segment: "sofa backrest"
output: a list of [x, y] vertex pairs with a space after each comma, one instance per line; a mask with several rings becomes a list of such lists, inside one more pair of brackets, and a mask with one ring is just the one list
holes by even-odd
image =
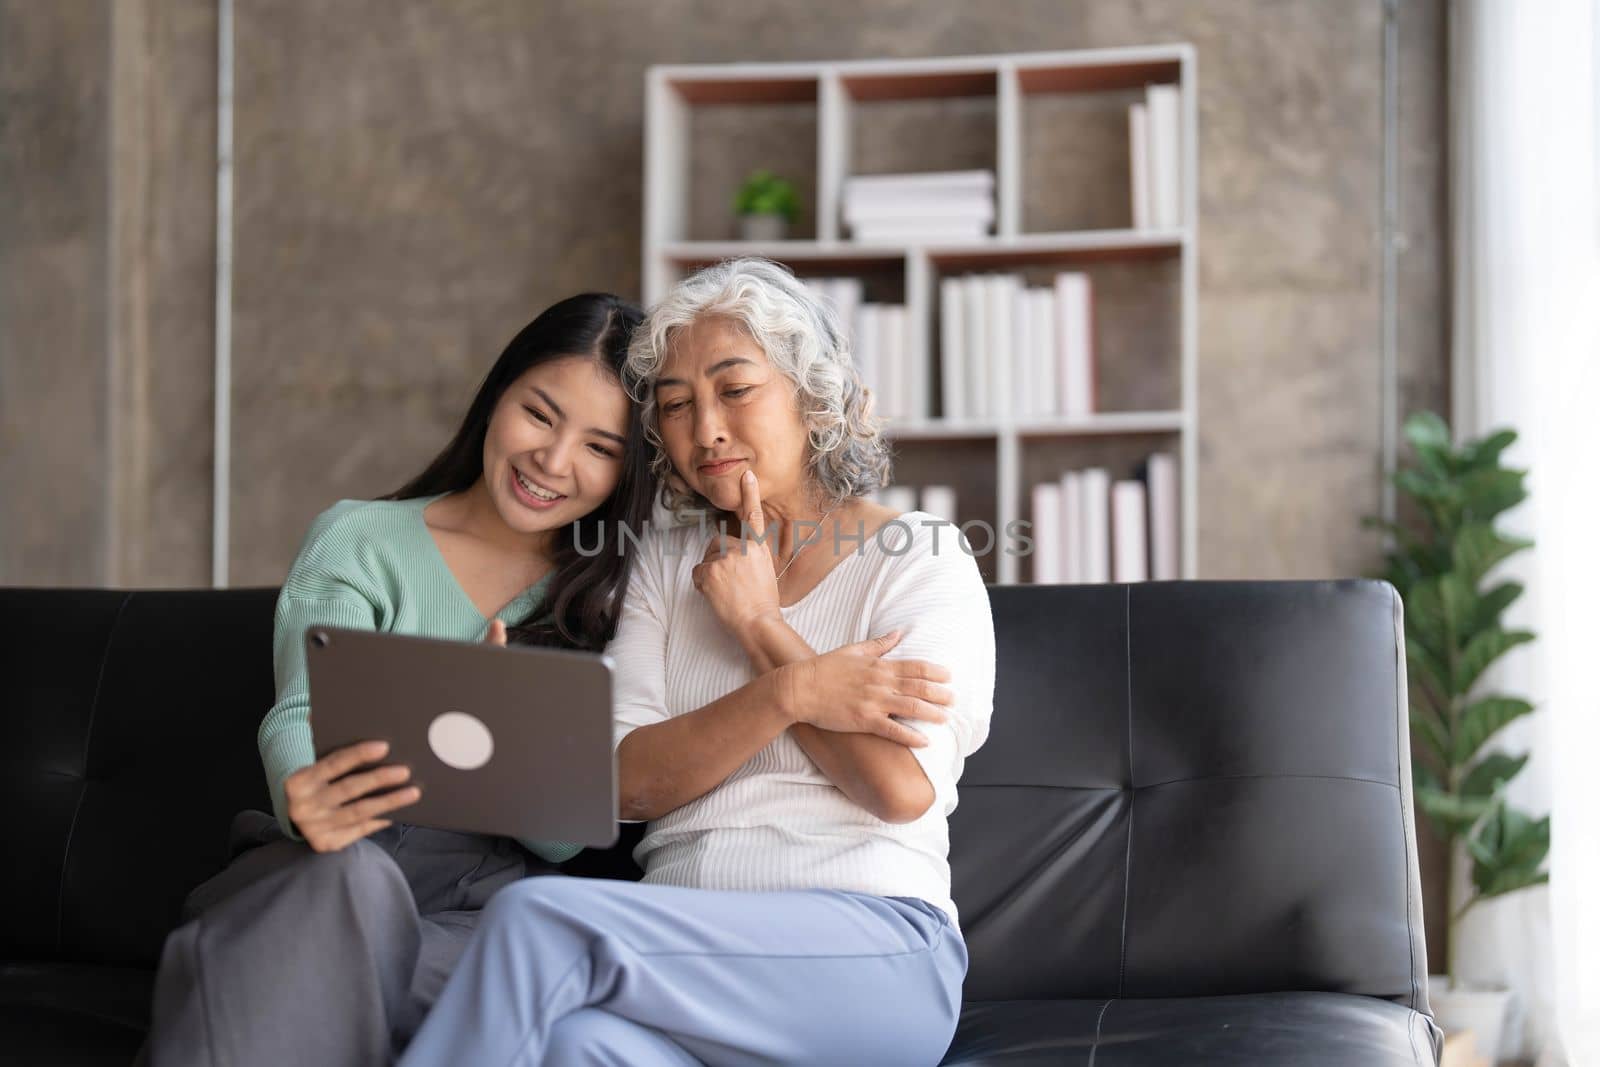
[[969, 1000], [1191, 996], [1290, 990], [1334, 991], [1389, 998], [1426, 1012], [1426, 966], [1413, 824], [1400, 600], [1386, 582], [1190, 582], [992, 589], [998, 660], [994, 717], [989, 741], [967, 762], [951, 824], [953, 884], [972, 961], [964, 991]]
[[0, 959], [77, 961], [152, 966], [189, 890], [225, 865], [228, 824], [237, 810], [271, 807], [255, 740], [257, 726], [273, 700], [271, 645], [275, 590], [143, 591], [0, 589], [0, 674], [10, 685], [0, 760]]
[[[954, 892], [972, 959], [965, 990], [969, 1000], [1225, 994], [1269, 990], [1328, 990], [1392, 998], [1425, 1011], [1425, 964], [1411, 808], [1398, 597], [1382, 582], [1214, 583], [992, 588], [998, 652], [996, 704], [989, 742], [968, 761], [951, 827]], [[0, 665], [14, 686], [0, 752], [0, 958], [153, 965], [187, 891], [223, 866], [228, 825], [235, 811], [269, 806], [254, 734], [273, 697], [270, 655], [274, 590], [142, 592], [0, 589]], [[630, 877], [632, 833], [608, 853], [586, 853], [571, 865], [584, 874]]]

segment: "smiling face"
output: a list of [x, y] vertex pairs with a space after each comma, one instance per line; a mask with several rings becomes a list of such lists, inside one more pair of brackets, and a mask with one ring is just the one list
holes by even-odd
[[755, 469], [764, 502], [801, 502], [805, 498], [809, 437], [791, 381], [773, 366], [763, 350], [731, 319], [707, 315], [676, 333], [655, 386], [660, 436], [673, 467], [690, 488], [724, 511], [736, 511], [740, 500], [740, 477], [746, 469]]
[[497, 512], [508, 527], [523, 534], [557, 530], [596, 509], [614, 491], [622, 472], [630, 402], [618, 381], [593, 357], [575, 356], [552, 360], [530, 368], [506, 389], [492, 414], [484, 443], [483, 462], [484, 484]]

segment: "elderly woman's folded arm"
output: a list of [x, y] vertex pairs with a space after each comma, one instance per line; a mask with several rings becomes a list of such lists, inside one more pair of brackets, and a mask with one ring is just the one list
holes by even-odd
[[[802, 721], [789, 727], [791, 735], [817, 767], [845, 795], [878, 818], [888, 823], [906, 823], [921, 817], [934, 803], [935, 791], [921, 765], [908, 747], [874, 734], [827, 731]], [[776, 677], [778, 669], [814, 658], [817, 654], [781, 616], [767, 616], [739, 632], [738, 638], [762, 677]]]
[[710, 792], [793, 723], [783, 703], [777, 675], [769, 673], [697, 710], [632, 730], [617, 747], [620, 818], [627, 821], [653, 820]]
[[[618, 745], [619, 817], [626, 821], [646, 821], [658, 818], [709, 793], [787, 729], [821, 771], [845, 795], [883, 821], [900, 824], [918, 819], [934, 803], [935, 792], [920, 764], [906, 746], [874, 734], [835, 732], [796, 720], [796, 683], [792, 670], [781, 665], [735, 691], [695, 711], [632, 729]], [[801, 641], [791, 648], [795, 664], [815, 655]]]

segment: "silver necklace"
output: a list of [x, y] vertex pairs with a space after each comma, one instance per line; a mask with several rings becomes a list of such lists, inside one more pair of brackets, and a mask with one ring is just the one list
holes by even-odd
[[[792, 553], [790, 558], [777, 573], [775, 581], [780, 580], [798, 557], [811, 542], [808, 542]], [[821, 526], [837, 507], [837, 504], [834, 508], [830, 508], [817, 523], [817, 527], [820, 535]]]

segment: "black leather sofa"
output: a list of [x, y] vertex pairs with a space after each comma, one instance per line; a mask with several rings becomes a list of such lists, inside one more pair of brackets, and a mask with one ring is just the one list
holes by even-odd
[[[1411, 800], [1399, 599], [1385, 583], [1198, 583], [993, 589], [999, 674], [991, 739], [967, 765], [951, 830], [954, 888], [971, 954], [963, 1018], [946, 1063], [969, 1065], [1275, 1064], [1374, 1067], [1436, 1063], [1441, 1039], [1429, 1013]], [[220, 867], [231, 814], [268, 803], [253, 737], [273, 694], [269, 652], [274, 590], [140, 592], [0, 589], [0, 674], [9, 684], [0, 762], [0, 857], [0, 1061], [28, 1065], [128, 1063], [143, 1038], [154, 962], [187, 890]], [[629, 838], [609, 853], [588, 853], [568, 865], [577, 874], [630, 878]]]

